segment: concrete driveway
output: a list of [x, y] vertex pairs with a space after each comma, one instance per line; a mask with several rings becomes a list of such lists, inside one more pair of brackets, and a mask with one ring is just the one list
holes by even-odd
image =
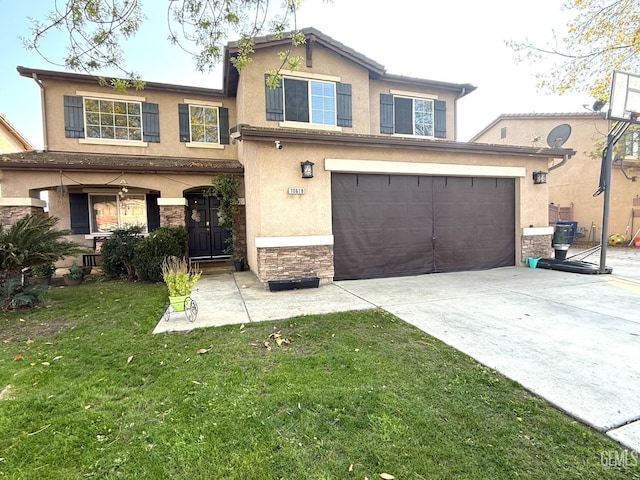
[[[380, 307], [514, 380], [574, 417], [604, 433], [629, 448], [640, 452], [640, 249], [610, 249], [606, 263], [614, 269], [612, 275], [588, 275], [522, 267], [506, 267], [493, 270], [339, 282], [314, 289], [272, 293], [264, 289], [249, 272], [215, 277], [203, 277], [194, 296], [200, 306], [197, 322], [189, 323], [179, 318], [158, 324], [156, 332], [225, 324], [278, 319], [301, 315]], [[597, 264], [600, 258], [590, 257]]]

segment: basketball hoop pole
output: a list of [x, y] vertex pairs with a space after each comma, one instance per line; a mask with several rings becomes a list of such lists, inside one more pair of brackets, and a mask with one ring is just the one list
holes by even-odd
[[601, 184], [598, 190], [594, 195], [604, 192], [603, 207], [603, 216], [601, 236], [601, 247], [599, 272], [603, 274], [606, 273], [606, 252], [608, 241], [608, 223], [609, 211], [610, 193], [611, 175], [613, 159], [613, 148], [629, 127], [630, 123], [618, 121], [614, 124], [609, 133], [607, 139], [607, 144], [603, 153], [603, 160]]

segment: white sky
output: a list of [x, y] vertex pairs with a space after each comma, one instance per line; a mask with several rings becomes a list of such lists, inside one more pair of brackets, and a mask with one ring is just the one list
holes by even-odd
[[[568, 14], [560, 9], [565, 0], [454, 0], [434, 2], [422, 0], [395, 0], [387, 2], [368, 0], [333, 0], [332, 4], [317, 0], [305, 0], [298, 16], [298, 28], [313, 27], [383, 65], [388, 73], [456, 83], [472, 83], [476, 90], [458, 102], [458, 140], [466, 141], [503, 113], [581, 112], [584, 104], [592, 105], [593, 101], [589, 96], [576, 94], [557, 96], [536, 92], [535, 71], [544, 71], [542, 66], [516, 62], [514, 52], [504, 43], [509, 40], [531, 40], [539, 46], [552, 41], [554, 28], [560, 38], [565, 32]], [[29, 35], [28, 15], [42, 20], [53, 4], [53, 0], [0, 0], [0, 110], [18, 130], [38, 148], [42, 148], [40, 92], [34, 81], [19, 76], [15, 66], [62, 70], [23, 48], [18, 37]], [[178, 48], [169, 44], [165, 18], [165, 1], [147, 0], [146, 5], [156, 5], [135, 41], [127, 47], [127, 65], [149, 81], [220, 88], [223, 81], [220, 68], [205, 76], [196, 72], [194, 62]], [[59, 36], [51, 38], [50, 45], [62, 55]], [[116, 72], [99, 72], [108, 75]]]

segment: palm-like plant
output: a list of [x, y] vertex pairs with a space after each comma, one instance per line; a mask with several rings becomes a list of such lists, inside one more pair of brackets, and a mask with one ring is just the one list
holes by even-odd
[[86, 252], [87, 248], [77, 243], [63, 238], [71, 233], [69, 230], [57, 230], [53, 228], [60, 220], [56, 217], [50, 217], [40, 214], [26, 215], [9, 228], [5, 230], [3, 225], [0, 225], [0, 281], [8, 277], [19, 273], [25, 268], [54, 262], [67, 256], [75, 255]]

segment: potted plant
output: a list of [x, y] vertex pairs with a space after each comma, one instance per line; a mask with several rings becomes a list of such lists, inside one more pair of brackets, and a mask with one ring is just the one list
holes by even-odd
[[74, 261], [72, 265], [68, 270], [68, 273], [63, 275], [64, 284], [68, 286], [81, 284], [84, 279], [84, 272], [83, 268]]
[[30, 284], [50, 284], [51, 278], [55, 271], [55, 267], [53, 263], [48, 262], [31, 267], [31, 277], [29, 281]]
[[193, 268], [190, 262], [183, 258], [181, 259], [174, 256], [169, 256], [164, 259], [162, 265], [162, 271], [163, 279], [168, 289], [170, 304], [175, 311], [183, 311], [185, 301], [190, 295], [193, 287], [201, 276], [201, 272]]

